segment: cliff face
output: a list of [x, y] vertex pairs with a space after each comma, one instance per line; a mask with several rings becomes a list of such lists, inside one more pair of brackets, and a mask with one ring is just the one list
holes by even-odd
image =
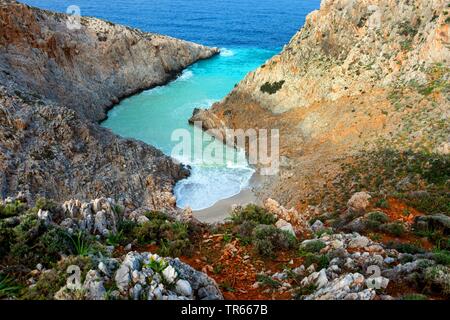
[[61, 200], [72, 196], [81, 200], [102, 196], [115, 198], [129, 205], [146, 205], [153, 209], [173, 208], [175, 204], [172, 188], [176, 181], [186, 176], [187, 171], [154, 148], [133, 140], [121, 139], [95, 123], [105, 117], [105, 110], [121, 97], [151, 86], [164, 83], [189, 64], [215, 54], [217, 50], [195, 44], [158, 35], [145, 33], [96, 19], [82, 18], [82, 29], [72, 31], [66, 28], [67, 16], [33, 8], [13, 1], [0, 0], [0, 188], [1, 196], [13, 195], [20, 191]]
[[118, 102], [120, 98], [153, 86], [163, 84], [184, 68], [200, 59], [207, 58], [217, 53], [217, 49], [206, 47], [192, 43], [160, 35], [142, 32], [138, 30], [96, 19], [82, 17], [80, 30], [71, 30], [67, 28], [68, 15], [44, 11], [11, 1], [2, 0], [0, 4], [0, 83], [10, 83], [24, 91], [31, 91], [53, 101], [77, 111], [80, 115], [95, 121], [103, 119], [107, 108]]
[[353, 158], [359, 152], [385, 147], [401, 150], [421, 148], [429, 153], [448, 153], [449, 77], [450, 52], [449, 47], [449, 12], [448, 1], [405, 1], [377, 0], [373, 1], [323, 0], [319, 10], [308, 15], [305, 25], [284, 48], [281, 53], [247, 76], [223, 101], [213, 106], [211, 110], [198, 112], [192, 120], [203, 120], [206, 127], [259, 128], [279, 128], [283, 169], [280, 176], [274, 177], [261, 193], [274, 196], [283, 202], [294, 205], [309, 198], [320, 198], [324, 189], [330, 190], [344, 162]]

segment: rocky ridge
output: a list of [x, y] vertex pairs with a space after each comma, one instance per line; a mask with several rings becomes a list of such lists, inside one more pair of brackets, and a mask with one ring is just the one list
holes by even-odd
[[[342, 182], [339, 177], [344, 168], [350, 168], [355, 161], [372, 151], [374, 157], [382, 158], [383, 149], [391, 149], [400, 156], [403, 151], [433, 154], [448, 158], [449, 66], [450, 61], [448, 3], [444, 1], [401, 1], [381, 0], [373, 1], [323, 0], [320, 9], [309, 14], [303, 27], [284, 48], [282, 52], [245, 77], [224, 100], [216, 104], [209, 110], [197, 110], [190, 121], [202, 121], [204, 129], [218, 129], [224, 135], [225, 129], [271, 128], [280, 130], [281, 171], [279, 176], [269, 178], [259, 191], [261, 199], [273, 197], [285, 205], [295, 206], [301, 204], [324, 202], [324, 197], [337, 199], [336, 186]], [[346, 196], [359, 190], [353, 188]]]
[[61, 201], [74, 197], [83, 200], [104, 196], [115, 198], [125, 205], [138, 206], [147, 205], [154, 209], [173, 208], [175, 203], [171, 188], [177, 181], [187, 176], [189, 172], [156, 149], [143, 143], [128, 139], [121, 139], [95, 123], [105, 117], [105, 111], [121, 98], [147, 88], [165, 83], [190, 64], [216, 54], [219, 50], [156, 34], [146, 33], [134, 29], [93, 18], [81, 17], [81, 29], [71, 30], [67, 28], [68, 15], [33, 8], [11, 0], [1, 0], [0, 6], [0, 192], [3, 197], [23, 191], [33, 196], [40, 195]]

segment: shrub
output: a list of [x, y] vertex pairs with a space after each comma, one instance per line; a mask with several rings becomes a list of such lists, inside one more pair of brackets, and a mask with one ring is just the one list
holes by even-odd
[[16, 285], [12, 278], [11, 278], [7, 275], [1, 274], [0, 272], [0, 299], [14, 297], [20, 290], [20, 286]]
[[252, 221], [245, 221], [238, 225], [236, 229], [236, 233], [238, 238], [245, 243], [250, 243], [252, 240], [253, 232], [257, 225], [258, 225], [256, 222]]
[[388, 247], [396, 250], [403, 253], [414, 254], [418, 254], [423, 253], [426, 251], [424, 249], [414, 244], [410, 243], [390, 242], [389, 244], [388, 242]]
[[323, 242], [319, 240], [315, 240], [313, 241], [309, 241], [305, 244], [301, 246], [301, 250], [302, 250], [305, 252], [313, 253], [317, 253], [321, 250], [326, 247], [326, 244]]
[[70, 275], [66, 272], [70, 265], [75, 265], [79, 267], [81, 271], [81, 282], [82, 284], [88, 271], [94, 268], [94, 263], [91, 258], [87, 257], [73, 256], [69, 256], [69, 257], [58, 262], [55, 266], [55, 268], [41, 274], [34, 286], [24, 288], [21, 299], [28, 300], [49, 300], [54, 299], [54, 295], [67, 283], [67, 279]]
[[381, 223], [386, 223], [389, 221], [389, 217], [383, 212], [377, 211], [376, 212], [372, 212], [368, 214], [368, 220], [373, 221], [375, 221]]
[[257, 224], [271, 225], [278, 221], [274, 215], [263, 208], [252, 204], [250, 204], [243, 208], [239, 208], [234, 211], [231, 216], [231, 221], [235, 224], [241, 224], [246, 221], [251, 221]]
[[37, 199], [35, 206], [35, 207], [38, 211], [39, 209], [53, 212], [57, 210], [57, 204], [51, 200], [50, 200], [42, 197]]
[[264, 93], [270, 94], [270, 95], [274, 94], [282, 88], [285, 82], [286, 81], [282, 80], [277, 82], [272, 83], [268, 82], [264, 83], [260, 88], [260, 90]]
[[11, 248], [10, 253], [12, 258], [17, 262], [26, 266], [33, 267], [38, 263], [41, 263], [49, 265], [59, 260], [61, 254], [71, 255], [74, 251], [74, 247], [67, 232], [62, 228], [54, 226], [47, 226], [32, 213], [24, 218], [20, 224], [13, 229], [14, 235], [14, 243], [11, 243]]
[[146, 215], [151, 220], [134, 228], [134, 233], [139, 243], [144, 244], [155, 243], [160, 245], [160, 249], [159, 253], [162, 255], [174, 255], [189, 254], [192, 249], [192, 245], [189, 236], [191, 232], [189, 225], [185, 223], [176, 221], [172, 221], [165, 215], [161, 213], [153, 212]]
[[329, 256], [325, 254], [325, 255], [310, 253], [305, 253], [307, 254], [303, 254], [304, 260], [304, 264], [306, 268], [313, 264], [317, 265], [319, 271], [320, 270], [329, 266], [330, 261]]
[[438, 250], [433, 253], [433, 255], [432, 259], [438, 264], [449, 266], [450, 264], [450, 252], [445, 250]]
[[274, 280], [273, 278], [266, 275], [260, 274], [258, 274], [256, 278], [257, 282], [261, 283], [263, 286], [267, 286], [275, 289], [281, 287], [282, 284], [278, 281]]
[[448, 267], [440, 265], [436, 265], [438, 266], [434, 266], [428, 267], [425, 271], [425, 280], [428, 287], [433, 290], [438, 291], [446, 295], [450, 295], [450, 271]]
[[14, 201], [16, 202], [5, 204], [0, 204], [0, 218], [6, 218], [23, 214], [27, 209], [27, 206], [23, 203], [19, 201]]
[[0, 222], [0, 260], [1, 260], [9, 253], [11, 248], [11, 244], [14, 243], [15, 239], [13, 230], [9, 227], [4, 225]]
[[255, 249], [257, 253], [265, 257], [272, 257], [274, 254], [274, 250], [286, 250], [294, 248], [297, 242], [295, 237], [291, 234], [285, 231], [279, 229], [274, 226], [264, 225], [260, 225], [255, 228], [253, 236], [253, 244], [255, 245]]
[[382, 231], [387, 233], [398, 237], [403, 235], [405, 232], [405, 228], [403, 224], [398, 222], [392, 222], [394, 223], [389, 223], [381, 225], [380, 228]]

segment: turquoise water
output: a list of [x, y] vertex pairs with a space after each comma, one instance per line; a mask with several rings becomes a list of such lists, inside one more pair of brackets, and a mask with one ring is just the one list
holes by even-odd
[[[178, 183], [174, 191], [177, 198], [177, 205], [182, 208], [189, 206], [194, 210], [200, 210], [210, 207], [220, 200], [234, 196], [247, 186], [254, 170], [249, 167], [242, 151], [231, 149], [209, 136], [204, 136], [204, 140], [211, 139], [213, 144], [209, 141], [203, 142], [204, 149], [196, 150], [191, 154], [182, 153], [173, 154], [173, 148], [180, 144], [180, 140], [172, 139], [172, 134], [175, 130], [184, 129], [194, 137], [194, 133], [198, 136], [202, 135], [202, 131], [187, 124], [195, 107], [208, 108], [215, 102], [220, 100], [250, 71], [256, 68], [274, 55], [278, 51], [254, 48], [223, 48], [221, 54], [208, 60], [198, 62], [184, 71], [180, 77], [166, 86], [157, 87], [126, 99], [108, 113], [108, 118], [102, 125], [122, 136], [139, 139], [154, 146], [183, 163], [191, 165], [191, 177]], [[207, 146], [223, 150], [223, 162], [211, 164], [206, 157], [205, 150]], [[191, 150], [195, 142], [191, 140]]]

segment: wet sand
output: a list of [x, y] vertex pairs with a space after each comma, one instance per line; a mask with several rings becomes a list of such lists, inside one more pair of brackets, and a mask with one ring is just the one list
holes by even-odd
[[206, 223], [211, 223], [222, 222], [230, 216], [232, 205], [244, 205], [252, 203], [259, 204], [259, 201], [255, 195], [253, 189], [260, 184], [262, 180], [261, 176], [255, 173], [250, 182], [248, 187], [244, 189], [238, 194], [230, 198], [222, 200], [218, 202], [213, 206], [209, 208], [203, 210], [197, 211], [193, 211], [193, 216], [200, 221]]

